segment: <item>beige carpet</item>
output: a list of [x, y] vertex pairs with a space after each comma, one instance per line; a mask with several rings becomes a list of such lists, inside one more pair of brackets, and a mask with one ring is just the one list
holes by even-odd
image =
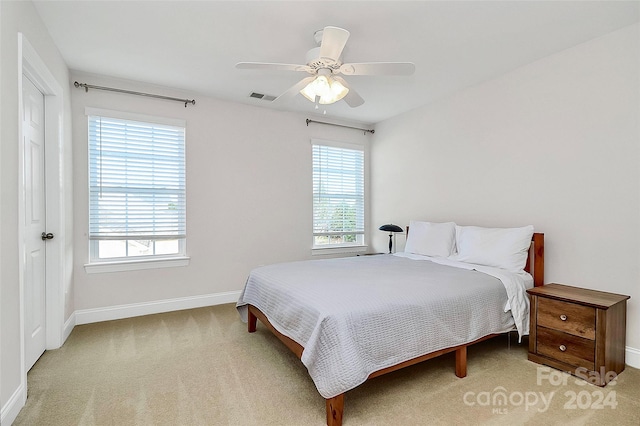
[[[317, 392], [303, 365], [260, 322], [256, 333], [248, 334], [233, 305], [222, 305], [212, 307], [78, 326], [61, 349], [46, 352], [28, 374], [28, 401], [14, 425], [325, 425], [324, 400]], [[347, 393], [345, 399], [344, 425], [378, 425], [521, 424], [552, 425], [615, 424], [640, 425], [640, 371], [629, 367], [611, 384], [604, 389], [589, 385], [575, 378], [528, 361], [526, 344], [519, 345], [512, 334], [510, 344], [506, 335], [479, 344], [469, 349], [468, 377], [459, 380], [454, 374], [454, 356], [450, 354], [370, 381]], [[501, 395], [507, 399], [505, 404], [499, 405]]]

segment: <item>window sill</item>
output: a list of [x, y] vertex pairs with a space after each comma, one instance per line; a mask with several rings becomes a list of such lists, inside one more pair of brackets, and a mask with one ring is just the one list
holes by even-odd
[[136, 270], [153, 269], [173, 267], [179, 267], [188, 266], [191, 257], [173, 257], [169, 258], [141, 259], [121, 261], [110, 261], [89, 263], [84, 265], [85, 271], [90, 274], [95, 273], [100, 273], [119, 272]]
[[360, 245], [356, 246], [344, 246], [316, 248], [312, 248], [312, 256], [321, 255], [328, 255], [339, 254], [354, 253], [352, 254], [360, 253], [364, 253], [368, 250], [366, 245]]

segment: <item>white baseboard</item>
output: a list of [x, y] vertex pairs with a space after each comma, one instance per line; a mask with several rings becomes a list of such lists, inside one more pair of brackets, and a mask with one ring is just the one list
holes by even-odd
[[638, 349], [627, 346], [626, 348], [625, 355], [625, 362], [628, 366], [640, 369], [640, 349]]
[[20, 411], [24, 406], [26, 402], [26, 390], [23, 384], [20, 385], [6, 403], [0, 410], [0, 425], [10, 425], [14, 422], [18, 415]]
[[[76, 310], [72, 316], [74, 319], [74, 325], [78, 325], [113, 320], [180, 310], [189, 309], [236, 302], [240, 295], [241, 291], [228, 292], [196, 296], [139, 303], [90, 309]], [[65, 323], [65, 333], [67, 332]]]
[[63, 332], [62, 345], [65, 342], [71, 333], [76, 324], [76, 312], [73, 312], [65, 323], [64, 325]]

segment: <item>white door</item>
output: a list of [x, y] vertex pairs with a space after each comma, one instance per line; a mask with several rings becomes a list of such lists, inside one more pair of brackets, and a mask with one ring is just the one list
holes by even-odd
[[24, 212], [25, 246], [26, 261], [24, 279], [25, 363], [28, 372], [46, 349], [46, 334], [45, 323], [46, 319], [45, 252], [46, 243], [42, 233], [46, 232], [45, 211], [44, 111], [44, 96], [26, 76], [23, 76], [23, 102], [24, 106], [23, 125], [23, 143], [22, 147], [24, 160], [25, 200]]

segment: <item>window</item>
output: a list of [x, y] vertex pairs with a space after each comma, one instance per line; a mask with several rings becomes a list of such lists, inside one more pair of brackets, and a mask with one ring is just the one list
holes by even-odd
[[89, 172], [89, 224], [90, 258], [92, 262], [126, 260], [145, 260], [181, 256], [185, 256], [186, 220], [185, 150], [185, 126], [183, 121], [162, 119], [88, 108]]
[[324, 248], [364, 246], [364, 185], [364, 146], [345, 144], [334, 142], [314, 140], [312, 149], [313, 155], [313, 248]]

